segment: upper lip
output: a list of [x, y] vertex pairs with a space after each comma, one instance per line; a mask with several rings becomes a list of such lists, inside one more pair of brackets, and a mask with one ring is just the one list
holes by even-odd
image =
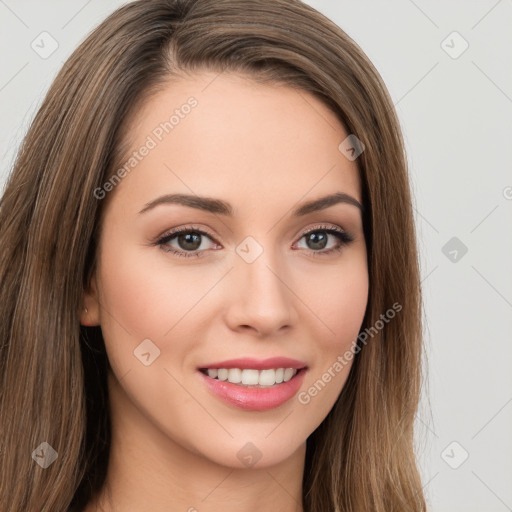
[[281, 368], [288, 368], [301, 369], [306, 367], [306, 363], [298, 360], [285, 357], [275, 357], [264, 359], [260, 359], [245, 357], [244, 358], [232, 359], [209, 364], [199, 367], [199, 369], [208, 369], [221, 368], [228, 369], [232, 368], [249, 369], [255, 369], [259, 370]]

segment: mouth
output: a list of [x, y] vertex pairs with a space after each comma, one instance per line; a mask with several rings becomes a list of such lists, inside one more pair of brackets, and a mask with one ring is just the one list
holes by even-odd
[[272, 368], [260, 370], [252, 368], [200, 368], [199, 371], [211, 378], [218, 381], [222, 381], [248, 388], [271, 388], [289, 381], [295, 377], [299, 373], [306, 370], [306, 367], [297, 369], [288, 367], [289, 368], [280, 367], [282, 368]]
[[299, 391], [308, 368], [303, 362], [287, 358], [278, 357], [265, 360], [258, 360], [250, 358], [239, 359], [214, 363], [197, 369], [202, 381], [214, 396], [231, 406], [241, 409], [256, 411], [264, 411], [278, 407], [288, 402]]

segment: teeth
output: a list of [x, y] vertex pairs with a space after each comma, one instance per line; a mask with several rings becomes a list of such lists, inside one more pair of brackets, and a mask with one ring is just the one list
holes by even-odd
[[275, 384], [276, 382], [276, 371], [272, 369], [267, 369], [260, 372], [259, 373], [259, 377], [258, 384], [260, 385], [271, 386]]
[[285, 382], [291, 379], [296, 372], [294, 369], [290, 368], [286, 368], [284, 371], [284, 376], [283, 378], [284, 382]]
[[253, 369], [243, 369], [235, 368], [227, 369], [219, 368], [217, 369], [207, 369], [206, 373], [209, 377], [224, 381], [249, 387], [270, 387], [288, 381], [296, 374], [298, 370], [291, 368], [283, 368], [259, 370]]
[[242, 382], [243, 374], [241, 370], [237, 368], [232, 368], [234, 369], [229, 369], [228, 374], [228, 381], [232, 383], [238, 383]]
[[260, 382], [258, 382], [259, 378], [259, 374], [258, 370], [247, 369], [243, 369], [245, 370], [242, 370], [242, 381], [241, 381], [243, 385], [256, 385]]

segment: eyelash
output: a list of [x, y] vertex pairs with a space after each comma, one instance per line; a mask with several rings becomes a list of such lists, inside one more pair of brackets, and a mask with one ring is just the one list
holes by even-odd
[[[153, 245], [160, 246], [165, 251], [177, 256], [186, 258], [195, 257], [201, 257], [206, 250], [198, 251], [180, 251], [164, 246], [170, 241], [177, 236], [184, 233], [193, 233], [203, 235], [211, 239], [217, 243], [212, 235], [200, 229], [189, 226], [188, 227], [178, 228], [164, 235], [157, 240]], [[303, 233], [299, 240], [312, 233], [319, 232], [325, 232], [333, 235], [337, 237], [340, 243], [338, 247], [327, 249], [329, 250], [317, 251], [309, 250], [313, 257], [324, 256], [340, 252], [346, 246], [354, 241], [354, 237], [344, 230], [330, 226], [318, 226]]]

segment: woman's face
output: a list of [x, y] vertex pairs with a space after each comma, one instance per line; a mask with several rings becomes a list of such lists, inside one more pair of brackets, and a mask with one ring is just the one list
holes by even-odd
[[[118, 185], [107, 184], [94, 194], [108, 199], [99, 245], [98, 262], [82, 322], [101, 326], [113, 374], [109, 381], [114, 423], [133, 439], [145, 436], [145, 441], [232, 467], [273, 465], [297, 452], [332, 408], [347, 378], [352, 361], [343, 354], [352, 350], [363, 320], [368, 296], [367, 256], [360, 208], [349, 202], [333, 202], [305, 208], [306, 204], [334, 194], [344, 194], [361, 203], [361, 186], [357, 166], [337, 148], [348, 136], [334, 114], [311, 94], [281, 86], [260, 85], [239, 76], [203, 72], [173, 84], [149, 99], [129, 125], [130, 149]], [[189, 197], [183, 201], [171, 201], [177, 195]], [[273, 387], [254, 388], [255, 381]]]

